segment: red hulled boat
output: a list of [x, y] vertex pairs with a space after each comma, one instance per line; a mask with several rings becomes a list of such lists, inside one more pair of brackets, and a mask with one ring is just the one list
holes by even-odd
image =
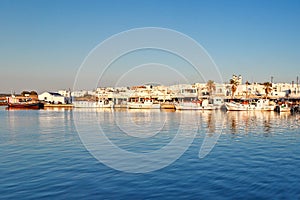
[[30, 98], [26, 99], [22, 98], [23, 99], [17, 98], [14, 96], [10, 96], [12, 97], [9, 97], [7, 102], [8, 106], [8, 108], [12, 108], [27, 109], [40, 109], [44, 108], [44, 104], [38, 101], [34, 101]]

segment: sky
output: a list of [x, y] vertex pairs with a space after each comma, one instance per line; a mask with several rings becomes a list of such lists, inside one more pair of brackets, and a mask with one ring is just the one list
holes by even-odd
[[[147, 1], [135, 0], [101, 1], [85, 0], [0, 0], [0, 93], [20, 92], [24, 90], [35, 90], [39, 93], [63, 89], [74, 88], [74, 83], [83, 63], [88, 60], [92, 50], [111, 37], [128, 30], [146, 27], [156, 27], [173, 30], [189, 37], [202, 46], [217, 67], [224, 82], [228, 82], [233, 74], [244, 76], [242, 81], [257, 82], [270, 81], [273, 75], [273, 82], [289, 82], [296, 81], [296, 77], [300, 75], [299, 71], [300, 61], [300, 0], [198, 0], [192, 1], [180, 0], [151, 0]], [[143, 84], [149, 81], [149, 77], [158, 78], [155, 82], [169, 84], [181, 82], [180, 77], [172, 73], [176, 71], [181, 75], [190, 69], [181, 59], [175, 68], [177, 58], [173, 58], [168, 62], [164, 62], [161, 66], [169, 65], [173, 70], [169, 73], [164, 69], [160, 72], [158, 63], [170, 57], [164, 55], [157, 59], [157, 52], [151, 53], [147, 50], [136, 54], [130, 61], [120, 55], [119, 65], [115, 65], [112, 71], [106, 74], [104, 79], [98, 78], [98, 83], [86, 84], [84, 80], [77, 89], [95, 89], [89, 87], [104, 86], [112, 86], [116, 84], [114, 72], [120, 72], [129, 73], [130, 68], [121, 68], [125, 66], [138, 69], [123, 84]], [[186, 73], [185, 78], [193, 82], [200, 82], [206, 80]], [[92, 69], [87, 71], [84, 75], [86, 81], [95, 74]], [[152, 69], [149, 63], [158, 64]], [[141, 70], [138, 66], [145, 66], [145, 71]], [[140, 59], [139, 64], [133, 61]], [[119, 73], [119, 78], [124, 76]], [[99, 58], [96, 62], [102, 62]]]

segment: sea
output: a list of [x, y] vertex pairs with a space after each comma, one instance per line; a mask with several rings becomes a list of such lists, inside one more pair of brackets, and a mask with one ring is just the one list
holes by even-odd
[[56, 108], [41, 110], [8, 110], [4, 107], [0, 107], [0, 199], [300, 199], [300, 116], [287, 113], [264, 112], [258, 111], [186, 111], [164, 110], [86, 109], [60, 109]]

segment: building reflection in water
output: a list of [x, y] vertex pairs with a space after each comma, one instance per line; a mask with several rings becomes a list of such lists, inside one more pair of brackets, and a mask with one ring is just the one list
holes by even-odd
[[[180, 128], [189, 129], [189, 123], [198, 124], [198, 133], [204, 133], [209, 136], [217, 134], [231, 134], [235, 135], [242, 134], [261, 134], [266, 137], [271, 136], [276, 132], [280, 132], [284, 133], [287, 129], [300, 129], [300, 115], [291, 115], [289, 112], [285, 113], [280, 113], [265, 111], [229, 111], [227, 112], [219, 110], [215, 111], [177, 111], [173, 110], [169, 111], [161, 110], [141, 110], [113, 109], [75, 109], [71, 110], [65, 109], [52, 109], [48, 110], [9, 110], [3, 113], [6, 120], [2, 121], [2, 128], [6, 128], [12, 138], [16, 133], [21, 132], [20, 127], [23, 129], [33, 129], [33, 133], [37, 132], [42, 134], [51, 133], [54, 131], [69, 132], [76, 132], [74, 126], [75, 121], [78, 123], [84, 123], [86, 129], [89, 129], [93, 124], [100, 128], [104, 125], [110, 134], [115, 132], [108, 130], [116, 127], [129, 137], [148, 138], [160, 133], [165, 134], [169, 134], [170, 130], [174, 131]], [[74, 120], [74, 113], [76, 113], [76, 120]]]

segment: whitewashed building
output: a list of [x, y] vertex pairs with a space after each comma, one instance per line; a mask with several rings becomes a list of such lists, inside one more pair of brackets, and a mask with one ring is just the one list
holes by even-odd
[[43, 93], [39, 95], [38, 94], [38, 99], [41, 101], [43, 101], [54, 104], [63, 104], [67, 103], [66, 98], [60, 94], [55, 92], [45, 92]]
[[72, 98], [70, 90], [59, 90], [58, 93], [65, 97], [65, 103], [72, 103]]
[[84, 90], [77, 90], [79, 91], [75, 91], [71, 92], [71, 96], [74, 97], [82, 97], [88, 94], [88, 91]]

